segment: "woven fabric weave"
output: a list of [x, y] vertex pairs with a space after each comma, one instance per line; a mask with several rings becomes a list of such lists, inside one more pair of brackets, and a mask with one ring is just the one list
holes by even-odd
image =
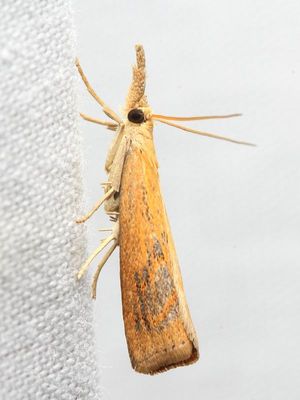
[[80, 141], [77, 128], [78, 114], [75, 88], [77, 77], [74, 65], [75, 51], [72, 18], [69, 1], [57, 0], [46, 1], [36, 0], [0, 0], [0, 244], [0, 400], [99, 399], [98, 378], [95, 356], [90, 293], [86, 283], [76, 281], [75, 274], [85, 256], [85, 230], [73, 222], [80, 213], [81, 191]]

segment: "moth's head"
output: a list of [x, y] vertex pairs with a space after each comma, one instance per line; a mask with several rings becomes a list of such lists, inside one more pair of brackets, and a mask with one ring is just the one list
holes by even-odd
[[211, 119], [228, 118], [239, 116], [242, 114], [236, 114], [208, 116], [179, 117], [157, 114], [153, 114], [151, 109], [148, 104], [147, 98], [145, 94], [146, 71], [145, 68], [145, 55], [142, 45], [139, 44], [135, 46], [136, 54], [136, 65], [133, 66], [133, 73], [132, 80], [127, 97], [124, 109], [126, 118], [125, 123], [129, 130], [133, 129], [134, 131], [137, 126], [141, 125], [146, 128], [152, 128], [154, 121], [158, 121], [189, 132], [235, 143], [254, 146], [252, 143], [245, 142], [214, 134], [193, 129], [171, 122], [169, 121], [190, 121]]

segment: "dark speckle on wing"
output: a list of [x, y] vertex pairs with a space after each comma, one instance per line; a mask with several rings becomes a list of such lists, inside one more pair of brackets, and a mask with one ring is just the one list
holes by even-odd
[[[147, 267], [144, 267], [141, 273], [135, 272], [134, 276], [136, 284], [138, 303], [138, 307], [133, 310], [135, 325], [135, 329], [137, 332], [144, 328], [148, 331], [155, 330], [161, 331], [166, 328], [169, 322], [177, 318], [179, 313], [178, 298], [172, 305], [165, 308], [169, 298], [173, 295], [175, 288], [173, 279], [166, 265], [163, 266], [159, 267], [155, 274], [153, 283], [151, 285], [149, 272]], [[160, 321], [154, 322], [157, 317]]]
[[172, 306], [169, 311], [167, 315], [159, 324], [157, 328], [160, 332], [161, 331], [168, 326], [169, 322], [176, 319], [178, 317], [179, 311], [179, 304], [178, 299]]
[[143, 321], [147, 330], [150, 330], [150, 324], [148, 320], [147, 315], [146, 305], [144, 301], [144, 297], [142, 292], [141, 281], [140, 277], [137, 271], [134, 275], [136, 284], [138, 298], [139, 300], [140, 309]]
[[166, 232], [164, 230], [161, 234], [162, 240], [164, 244], [168, 244], [168, 236]]
[[154, 237], [153, 252], [155, 259], [157, 259], [161, 257], [165, 257], [164, 256], [163, 252], [162, 247], [159, 241], [156, 237]]
[[173, 280], [166, 266], [161, 266], [157, 271], [155, 277], [155, 285], [158, 303], [159, 303], [162, 308], [163, 306], [174, 289], [175, 289]]

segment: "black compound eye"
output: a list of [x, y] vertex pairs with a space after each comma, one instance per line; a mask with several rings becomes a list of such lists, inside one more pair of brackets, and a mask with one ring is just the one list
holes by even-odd
[[135, 123], [139, 124], [144, 122], [145, 121], [145, 117], [143, 111], [139, 109], [133, 109], [128, 113], [128, 117], [127, 115], [129, 121]]

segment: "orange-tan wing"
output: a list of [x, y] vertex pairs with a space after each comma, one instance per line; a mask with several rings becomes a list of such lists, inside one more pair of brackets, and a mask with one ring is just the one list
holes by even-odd
[[150, 153], [143, 148], [131, 146], [127, 155], [123, 169], [120, 193], [120, 269], [124, 325], [129, 353], [133, 368], [139, 372], [152, 374], [182, 365], [186, 365], [194, 362], [199, 358], [197, 339], [186, 301], [179, 267], [172, 237], [159, 186], [159, 180], [154, 152]]

